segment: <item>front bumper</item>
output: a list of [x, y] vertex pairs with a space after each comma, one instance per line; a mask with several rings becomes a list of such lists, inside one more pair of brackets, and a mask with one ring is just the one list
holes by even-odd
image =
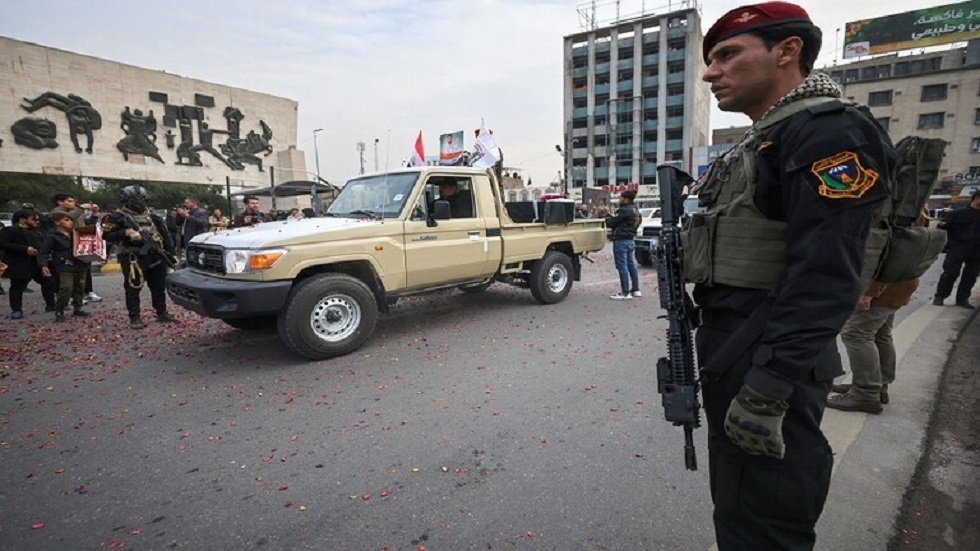
[[646, 252], [651, 254], [655, 254], [658, 243], [658, 239], [655, 237], [636, 237], [634, 240], [635, 250]]
[[173, 302], [202, 316], [220, 319], [226, 319], [272, 315], [277, 315], [284, 305], [292, 285], [291, 281], [256, 282], [224, 279], [201, 274], [188, 269], [182, 269], [167, 275], [166, 284], [168, 295]]

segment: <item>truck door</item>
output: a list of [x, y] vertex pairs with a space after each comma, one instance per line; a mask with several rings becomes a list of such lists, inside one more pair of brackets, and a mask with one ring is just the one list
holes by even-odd
[[[490, 275], [494, 270], [486, 274], [489, 252], [485, 220], [481, 217], [474, 200], [472, 177], [463, 176], [434, 175], [426, 182], [424, 192], [419, 198], [405, 227], [405, 249], [408, 288], [416, 288], [451, 282], [471, 280]], [[450, 201], [453, 218], [435, 221], [435, 227], [426, 223], [434, 201], [440, 197], [441, 192]]]

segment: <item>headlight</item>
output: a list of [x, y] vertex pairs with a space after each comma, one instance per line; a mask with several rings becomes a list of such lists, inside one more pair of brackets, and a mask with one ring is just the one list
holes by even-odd
[[224, 251], [224, 265], [226, 274], [235, 274], [248, 273], [266, 270], [274, 267], [277, 263], [286, 253], [286, 249], [275, 249], [251, 251], [252, 250], [238, 250], [233, 249]]

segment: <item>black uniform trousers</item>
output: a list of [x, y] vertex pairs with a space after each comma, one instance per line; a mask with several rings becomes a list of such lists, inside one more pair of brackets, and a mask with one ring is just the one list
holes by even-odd
[[980, 254], [968, 254], [969, 251], [951, 249], [946, 254], [943, 264], [943, 271], [937, 286], [936, 297], [943, 299], [947, 298], [952, 292], [955, 283], [958, 277], [960, 281], [956, 294], [956, 303], [961, 304], [968, 303], [974, 285], [980, 273]]
[[165, 280], [167, 272], [167, 265], [156, 253], [145, 255], [119, 254], [119, 260], [124, 279], [125, 301], [128, 314], [131, 319], [140, 317], [140, 288], [132, 287], [130, 275], [133, 258], [137, 259], [138, 264], [143, 273], [144, 285], [149, 288], [151, 296], [151, 305], [158, 315], [167, 312], [166, 303]]
[[[749, 455], [730, 441], [724, 430], [724, 418], [732, 400], [742, 386], [744, 377], [751, 367], [752, 348], [744, 352], [719, 379], [703, 381], [702, 394], [708, 424], [710, 489], [715, 508], [713, 515], [717, 543], [720, 551], [811, 550], [815, 542], [815, 525], [822, 511], [829, 489], [833, 463], [832, 451], [819, 426], [834, 376], [841, 373], [840, 358], [835, 342], [831, 342], [819, 357], [820, 375], [794, 389], [783, 424], [783, 434], [786, 450], [784, 459]], [[697, 352], [702, 362], [712, 357], [714, 352], [743, 323], [736, 319], [726, 319], [701, 326], [696, 335]]]

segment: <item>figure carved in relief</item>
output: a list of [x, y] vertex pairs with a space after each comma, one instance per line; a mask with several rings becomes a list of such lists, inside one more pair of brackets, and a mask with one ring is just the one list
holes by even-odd
[[[201, 166], [203, 165], [199, 155], [194, 149], [192, 126], [191, 120], [187, 118], [180, 118], [178, 123], [181, 137], [181, 142], [177, 149], [178, 165]], [[187, 162], [183, 162], [186, 157]]]
[[25, 117], [15, 122], [11, 127], [11, 132], [14, 138], [16, 144], [35, 149], [55, 148], [59, 145], [56, 140], [56, 124], [52, 121], [46, 119], [34, 117]]
[[164, 162], [155, 143], [156, 138], [155, 134], [157, 125], [152, 109], [145, 117], [139, 108], [131, 112], [127, 105], [121, 116], [121, 122], [120, 126], [127, 135], [117, 143], [117, 147], [123, 154], [125, 160], [129, 160], [129, 154], [140, 154], [154, 158], [160, 162]]
[[215, 149], [213, 144], [214, 134], [227, 134], [226, 131], [211, 129], [207, 123], [203, 121], [198, 121], [198, 129], [199, 145], [196, 145], [191, 148], [191, 152], [206, 151], [210, 153], [229, 167], [234, 170], [240, 170]]
[[91, 155], [94, 141], [93, 130], [101, 129], [102, 121], [101, 116], [97, 110], [92, 107], [90, 102], [75, 94], [69, 94], [65, 96], [52, 92], [46, 92], [33, 99], [22, 98], [28, 104], [20, 106], [28, 112], [32, 113], [44, 107], [49, 106], [60, 110], [65, 113], [68, 121], [70, 138], [77, 153], [84, 151], [79, 144], [78, 135], [83, 133], [87, 139], [86, 152]]
[[273, 134], [271, 128], [261, 119], [260, 124], [263, 131], [261, 135], [252, 130], [248, 134], [245, 140], [233, 138], [229, 138], [226, 143], [220, 146], [233, 168], [237, 170], [244, 170], [244, 164], [252, 164], [257, 166], [260, 171], [264, 171], [261, 158], [255, 154], [263, 152], [266, 157], [272, 153], [273, 149], [269, 142]]

